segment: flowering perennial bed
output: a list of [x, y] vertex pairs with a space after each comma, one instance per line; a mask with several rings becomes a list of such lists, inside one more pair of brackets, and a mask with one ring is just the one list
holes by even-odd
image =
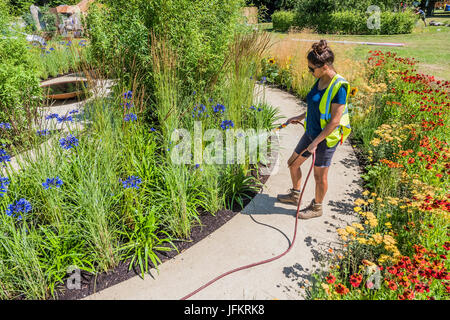
[[354, 210], [360, 215], [362, 221], [337, 230], [345, 248], [343, 254], [336, 254], [328, 274], [323, 278], [319, 277], [319, 284], [311, 288], [312, 298], [328, 299], [448, 299], [450, 291], [450, 277], [447, 257], [450, 246], [449, 201], [448, 186], [450, 170], [448, 138], [450, 82], [438, 80], [432, 76], [416, 73], [416, 59], [401, 58], [390, 52], [370, 51], [367, 63], [367, 90], [362, 90], [351, 105], [351, 117], [355, 140], [361, 149], [365, 166], [364, 180], [366, 189], [361, 198], [355, 200]]

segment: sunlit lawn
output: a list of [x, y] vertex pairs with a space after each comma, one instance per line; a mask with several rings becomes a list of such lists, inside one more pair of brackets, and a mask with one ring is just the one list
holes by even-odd
[[[430, 26], [424, 27], [423, 21], [419, 20], [411, 34], [391, 35], [337, 35], [306, 33], [293, 33], [289, 34], [285, 33], [273, 32], [271, 22], [260, 24], [261, 29], [264, 29], [273, 33], [275, 39], [284, 39], [288, 37], [295, 39], [324, 39], [328, 40], [370, 42], [383, 42], [404, 43], [404, 47], [393, 47], [370, 45], [334, 44], [341, 46], [354, 47], [353, 53], [353, 57], [349, 57], [357, 60], [366, 58], [368, 50], [379, 50], [395, 52], [402, 57], [413, 57], [419, 61], [419, 72], [432, 75], [448, 80], [450, 79], [450, 41], [448, 40], [450, 35], [450, 27], [442, 26]], [[450, 13], [446, 14], [440, 13], [434, 17], [427, 18], [427, 24], [432, 20], [446, 23], [450, 22]], [[352, 52], [347, 49], [346, 52]]]

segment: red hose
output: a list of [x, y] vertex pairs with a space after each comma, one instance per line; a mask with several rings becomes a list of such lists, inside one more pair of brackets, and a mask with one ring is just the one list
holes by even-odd
[[[300, 206], [303, 194], [304, 191], [315, 162], [315, 151], [312, 154], [312, 163], [304, 183], [299, 199], [297, 207], [294, 234], [293, 239], [290, 245], [286, 251], [279, 255], [272, 258], [268, 259], [258, 262], [250, 264], [228, 271], [217, 277], [180, 299], [181, 300], [185, 300], [189, 298], [205, 288], [220, 279], [230, 274], [241, 270], [246, 269], [273, 261], [280, 258], [289, 252], [293, 246], [296, 238], [298, 218]], [[299, 155], [303, 153], [303, 150]]]

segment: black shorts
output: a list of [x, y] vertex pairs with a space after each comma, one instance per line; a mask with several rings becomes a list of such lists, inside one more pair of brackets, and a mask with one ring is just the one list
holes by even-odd
[[[338, 143], [333, 147], [328, 147], [325, 139], [316, 147], [316, 156], [314, 165], [318, 167], [328, 167], [331, 165], [331, 161], [335, 151], [339, 143]], [[311, 144], [313, 140], [310, 136], [305, 133], [295, 148], [295, 152], [298, 154], [307, 148]], [[307, 158], [312, 155], [307, 150], [301, 155]]]

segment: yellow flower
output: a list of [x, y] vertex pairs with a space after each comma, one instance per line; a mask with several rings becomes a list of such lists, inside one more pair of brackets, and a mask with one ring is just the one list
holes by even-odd
[[361, 211], [363, 209], [360, 207], [354, 207], [354, 211], [357, 212]]
[[385, 226], [390, 229], [391, 227], [392, 229], [392, 226], [390, 222], [387, 222], [386, 221]]
[[268, 58], [268, 61], [270, 64], [274, 64], [275, 63], [275, 59], [274, 58], [270, 58], [269, 60]]
[[364, 226], [363, 228], [362, 224], [358, 223], [354, 222], [356, 223], [352, 223], [352, 226], [361, 230], [362, 231], [364, 230]]
[[357, 94], [358, 90], [356, 87], [351, 87], [350, 92], [350, 96], [353, 97]]
[[367, 239], [359, 237], [356, 239], [360, 244], [367, 244], [368, 243]]
[[372, 203], [374, 203], [374, 199], [368, 199], [367, 202]]
[[381, 244], [383, 241], [383, 236], [379, 233], [377, 233], [373, 235], [372, 234], [372, 238], [376, 244]]
[[349, 226], [348, 225], [345, 229], [347, 233], [352, 235], [356, 235], [356, 231], [353, 227]]

